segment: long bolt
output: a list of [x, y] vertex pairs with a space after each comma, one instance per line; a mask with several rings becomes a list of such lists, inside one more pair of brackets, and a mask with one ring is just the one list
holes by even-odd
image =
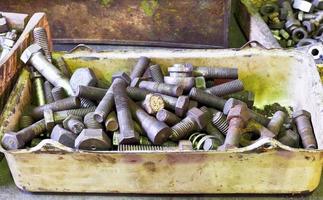
[[300, 110], [293, 113], [293, 120], [295, 121], [297, 128], [298, 132], [300, 135], [302, 142], [303, 145], [305, 149], [317, 149], [317, 143], [314, 134], [310, 119], [311, 117], [310, 113], [304, 110]]
[[46, 131], [45, 120], [43, 119], [39, 121], [38, 121], [30, 126], [23, 129], [17, 132], [9, 132], [5, 133], [2, 139], [2, 144], [5, 149], [9, 150], [13, 150], [21, 148], [25, 146], [25, 144], [45, 131]]
[[46, 104], [46, 101], [44, 89], [44, 81], [41, 75], [37, 71], [33, 71], [32, 73], [31, 71], [31, 78], [33, 83], [33, 87], [35, 91], [35, 95], [37, 100], [37, 104], [38, 106], [42, 106], [42, 105]]
[[166, 94], [166, 95], [175, 96], [177, 97], [183, 94], [183, 89], [181, 86], [168, 84], [164, 83], [161, 83], [149, 81], [141, 81], [139, 84], [139, 88], [142, 88], [152, 92]]
[[216, 96], [222, 97], [223, 96], [244, 90], [244, 87], [242, 81], [241, 81], [237, 79], [238, 80], [236, 80], [219, 85], [209, 88], [205, 90], [206, 92]]
[[100, 101], [102, 100], [108, 90], [106, 89], [99, 88], [90, 86], [85, 86], [79, 85], [75, 92], [75, 94], [77, 97], [81, 97], [89, 99], [89, 100]]
[[44, 91], [45, 95], [46, 103], [47, 104], [54, 102], [54, 99], [51, 92], [53, 88], [52, 84], [50, 82], [46, 81], [44, 83]]
[[113, 88], [113, 84], [112, 84], [105, 94], [103, 98], [101, 100], [94, 113], [94, 118], [97, 122], [101, 123], [105, 120], [107, 116], [110, 112], [115, 104], [114, 101], [114, 96], [112, 88]]
[[94, 112], [91, 112], [87, 114], [84, 117], [84, 125], [89, 129], [101, 129], [104, 127], [94, 119]]
[[171, 133], [171, 129], [163, 122], [157, 120], [153, 117], [148, 114], [142, 109], [134, 102], [131, 100], [129, 100], [129, 103], [132, 115], [141, 126], [147, 134], [148, 137], [153, 144], [158, 145], [159, 145], [165, 142], [169, 137]]
[[148, 95], [150, 92], [147, 90], [135, 87], [127, 87], [127, 94], [132, 100], [137, 101], [141, 101], [145, 99], [146, 95]]
[[205, 105], [219, 110], [223, 110], [226, 100], [211, 94], [207, 93], [202, 90], [196, 88], [192, 88], [189, 94], [189, 95], [192, 99], [197, 101], [200, 103]]
[[287, 116], [285, 113], [281, 111], [277, 111], [273, 116], [271, 120], [269, 122], [267, 127], [271, 132], [275, 134], [275, 136], [277, 136], [284, 123]]
[[193, 71], [193, 74], [195, 74], [198, 76], [204, 76], [205, 78], [216, 79], [214, 78], [232, 79], [237, 79], [238, 77], [238, 69], [236, 68], [227, 68], [209, 67], [195, 67]]
[[51, 92], [52, 94], [52, 98], [53, 96], [54, 101], [56, 101], [66, 98], [65, 90], [61, 87], [54, 87]]
[[54, 112], [54, 120], [56, 124], [58, 123], [62, 123], [64, 119], [65, 119], [69, 116], [72, 115], [76, 116], [83, 117], [87, 114], [94, 111], [95, 109], [95, 107], [92, 107], [88, 108], [72, 109], [60, 111], [56, 112]]
[[45, 29], [42, 27], [38, 27], [33, 30], [34, 42], [40, 46], [44, 52], [44, 53], [46, 57], [49, 62], [52, 62], [52, 58], [51, 53], [49, 49], [48, 39], [46, 29]]
[[143, 57], [140, 57], [138, 61], [134, 67], [132, 71], [130, 76], [131, 80], [138, 77], [141, 77], [147, 68], [148, 68], [150, 60], [148, 59], [150, 58], [145, 57], [141, 56]]
[[55, 86], [58, 86], [63, 87], [68, 95], [72, 95], [74, 94], [71, 86], [68, 79], [51, 63], [49, 62], [42, 52], [41, 48], [38, 44], [35, 44], [31, 45], [23, 52], [21, 56], [21, 60], [26, 64], [30, 64], [34, 66], [47, 80]]
[[164, 78], [163, 74], [159, 65], [153, 65], [149, 67], [150, 71], [150, 73], [154, 82], [162, 83], [164, 82]]
[[172, 126], [180, 122], [181, 120], [182, 119], [178, 117], [178, 116], [171, 112], [165, 109], [161, 109], [161, 110], [157, 112], [156, 116], [157, 120], [161, 121], [166, 123], [167, 125]]

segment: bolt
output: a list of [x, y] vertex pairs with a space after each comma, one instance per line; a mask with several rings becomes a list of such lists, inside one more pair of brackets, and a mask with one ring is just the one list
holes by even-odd
[[174, 141], [178, 141], [183, 138], [188, 137], [192, 132], [197, 130], [199, 129], [203, 129], [206, 125], [206, 123], [207, 113], [204, 112], [197, 108], [191, 108], [187, 113], [187, 115], [183, 120], [171, 127], [172, 133], [170, 137], [170, 139]]
[[79, 85], [89, 86], [93, 86], [93, 87], [97, 85], [97, 79], [92, 69], [88, 68], [78, 68], [72, 75], [69, 82], [70, 82], [71, 88], [72, 86], [73, 91], [76, 91]]
[[79, 134], [85, 127], [83, 123], [82, 122], [82, 117], [73, 115], [69, 115], [66, 119], [64, 119], [63, 123], [63, 127], [66, 129], [71, 131], [71, 132], [75, 134]]
[[146, 133], [148, 137], [153, 144], [158, 145], [159, 145], [165, 142], [169, 137], [171, 133], [171, 131], [169, 127], [163, 122], [157, 120], [153, 117], [148, 114], [136, 104], [136, 103], [129, 99], [129, 103], [131, 112], [133, 116], [136, 120], [139, 123]]
[[8, 32], [9, 29], [7, 21], [5, 17], [0, 13], [0, 33], [3, 33]]
[[44, 83], [44, 90], [46, 102], [48, 104], [54, 102], [54, 99], [51, 92], [53, 88], [52, 84], [50, 82], [46, 81]]
[[183, 91], [183, 88], [180, 86], [167, 84], [165, 83], [160, 83], [149, 81], [140, 81], [138, 85], [139, 87], [140, 88], [145, 89], [151, 92], [160, 93], [172, 96], [178, 96], [182, 95]]
[[165, 107], [165, 104], [161, 96], [157, 94], [148, 94], [145, 99], [141, 104], [144, 110], [149, 114], [156, 114], [157, 112]]
[[248, 108], [252, 108], [254, 104], [255, 96], [253, 92], [249, 91], [244, 91], [235, 93], [225, 96], [225, 98], [230, 99], [228, 98], [233, 98], [241, 101], [247, 104]]
[[204, 129], [208, 134], [216, 137], [218, 141], [220, 141], [222, 145], [224, 141], [224, 137], [223, 135], [212, 123], [213, 113], [206, 107], [204, 106], [200, 108], [200, 110], [207, 114], [206, 123], [206, 125]]
[[104, 127], [94, 119], [94, 112], [89, 112], [91, 113], [87, 113], [84, 117], [84, 125], [89, 129], [101, 129]]
[[190, 77], [192, 76], [193, 66], [192, 64], [187, 63], [185, 64], [175, 64], [171, 67], [168, 68], [168, 71], [170, 75], [170, 77]]
[[214, 95], [212, 95], [202, 90], [196, 88], [192, 88], [189, 94], [189, 95], [192, 99], [197, 101], [202, 104], [206, 106], [212, 107], [221, 110], [223, 110], [226, 100], [221, 98]]
[[158, 146], [140, 145], [118, 145], [118, 151], [189, 151], [193, 149], [192, 144], [190, 141], [186, 140], [181, 140], [183, 141], [179, 141], [179, 144], [175, 146]]
[[185, 92], [189, 91], [193, 86], [194, 88], [195, 82], [195, 78], [193, 77], [179, 77], [165, 76], [164, 78], [164, 82], [167, 84], [181, 86]]
[[26, 143], [27, 143], [39, 135], [46, 130], [45, 124], [45, 120], [43, 119], [41, 120], [36, 122], [30, 126], [27, 127], [17, 132], [11, 132], [13, 131], [7, 132], [6, 132], [2, 138], [2, 144], [5, 149], [10, 150], [15, 150], [24, 147]]
[[85, 98], [81, 98], [83, 97], [79, 98], [80, 100], [80, 106], [83, 108], [87, 108], [91, 107], [96, 106], [96, 104], [90, 100]]
[[118, 130], [119, 126], [117, 118], [115, 111], [113, 111], [109, 113], [105, 121], [105, 126], [107, 131], [109, 131], [113, 132], [117, 130]]
[[43, 76], [46, 79], [55, 86], [58, 86], [63, 87], [68, 95], [73, 95], [73, 91], [70, 84], [68, 79], [64, 76], [62, 74], [53, 64], [49, 62], [42, 52], [42, 50], [40, 46], [36, 44], [32, 44], [27, 48], [25, 49], [20, 58], [25, 64], [30, 64], [34, 66]]
[[52, 103], [43, 105], [44, 106], [39, 106], [35, 108], [31, 111], [31, 116], [35, 119], [40, 119], [43, 115], [44, 110], [50, 109], [54, 111], [59, 111], [63, 110], [76, 108], [80, 107], [80, 102], [78, 98], [76, 97], [70, 97], [63, 99]]
[[214, 114], [212, 120], [213, 125], [220, 131], [221, 131], [222, 134], [226, 135], [228, 130], [228, 125], [229, 127], [227, 120], [226, 121], [226, 117], [222, 112], [218, 112]]
[[150, 73], [152, 78], [154, 82], [162, 83], [164, 82], [164, 78], [163, 74], [159, 65], [153, 65], [149, 67]]
[[52, 58], [51, 53], [49, 49], [48, 39], [46, 29], [42, 27], [36, 27], [35, 29], [34, 27], [33, 33], [34, 39], [34, 43], [38, 44], [42, 49], [43, 50], [46, 57], [49, 62], [52, 62]]
[[275, 113], [272, 118], [269, 122], [267, 128], [277, 136], [283, 126], [284, 123], [287, 116], [284, 112], [280, 111], [279, 111], [275, 112]]
[[87, 114], [94, 111], [95, 109], [95, 107], [89, 107], [91, 108], [86, 108], [74, 109], [66, 110], [55, 112], [53, 113], [54, 117], [55, 124], [56, 123], [62, 123], [69, 115], [73, 115], [81, 117], [83, 117]]
[[106, 118], [109, 112], [111, 111], [115, 104], [114, 100], [114, 96], [112, 88], [113, 88], [113, 82], [112, 84], [105, 94], [104, 96], [97, 107], [94, 113], [94, 117], [97, 122], [102, 123]]
[[79, 85], [76, 90], [75, 92], [75, 96], [85, 98], [91, 100], [97, 101], [101, 101], [105, 95], [108, 90], [100, 88], [88, 86]]
[[298, 134], [291, 130], [285, 130], [287, 131], [283, 131], [279, 134], [278, 139], [278, 141], [285, 145], [296, 148], [300, 147], [299, 146], [300, 140], [300, 136]]
[[311, 118], [311, 114], [308, 112], [304, 110], [300, 110], [293, 113], [293, 120], [295, 121], [299, 135], [300, 135], [302, 142], [303, 145], [305, 149], [317, 149], [317, 145], [313, 130], [310, 119]]
[[17, 35], [16, 30], [12, 30], [11, 32], [7, 32], [4, 38], [4, 40], [2, 44], [2, 52], [0, 56], [0, 61], [7, 55], [8, 55], [10, 51], [13, 47], [17, 38]]
[[185, 115], [189, 108], [189, 97], [187, 96], [179, 96], [177, 99], [175, 107], [175, 114], [180, 117], [183, 117]]
[[302, 21], [305, 20], [310, 20], [315, 19], [317, 15], [315, 14], [309, 13], [305, 13], [301, 11], [299, 11], [297, 15], [298, 20]]
[[148, 95], [150, 92], [147, 90], [135, 87], [127, 87], [127, 94], [132, 100], [137, 101], [141, 101], [145, 99], [146, 95]]
[[205, 78], [201, 76], [199, 77], [195, 77], [195, 87], [199, 89], [204, 89], [202, 90], [206, 89], [206, 85]]
[[71, 132], [65, 129], [60, 125], [56, 125], [53, 129], [50, 137], [51, 139], [60, 143], [68, 147], [73, 148], [74, 146], [75, 141], [77, 136]]
[[158, 111], [156, 115], [157, 120], [161, 121], [166, 123], [167, 125], [172, 126], [180, 122], [181, 120], [180, 118], [173, 113], [169, 111], [166, 110], [166, 109], [162, 109]]
[[83, 129], [83, 130], [76, 139], [75, 142], [75, 147], [76, 149], [89, 150], [107, 150], [111, 149], [112, 146], [111, 141], [110, 139], [102, 129]]
[[195, 67], [193, 74], [196, 76], [203, 76], [208, 79], [222, 78], [225, 79], [237, 79], [238, 77], [238, 69], [236, 68], [229, 68], [211, 67]]
[[139, 58], [138, 61], [134, 67], [132, 71], [130, 77], [132, 81], [135, 78], [141, 77], [145, 71], [148, 67], [150, 62], [149, 58], [145, 57], [144, 58], [143, 56]]
[[33, 85], [34, 90], [36, 95], [37, 105], [40, 106], [44, 105], [46, 104], [46, 100], [44, 90], [44, 81], [42, 77], [37, 71], [34, 71], [30, 74]]
[[241, 81], [237, 79], [238, 80], [236, 80], [219, 85], [209, 88], [205, 90], [206, 92], [211, 94], [217, 96], [221, 97], [227, 95], [244, 90], [244, 87], [242, 81]]
[[242, 130], [246, 125], [250, 118], [249, 110], [245, 104], [239, 104], [230, 109], [230, 110], [227, 117], [227, 121], [229, 122], [229, 126], [227, 134], [223, 145], [222, 145], [217, 149], [223, 151], [228, 149], [237, 148], [239, 144], [240, 136]]
[[52, 94], [52, 98], [53, 96], [54, 101], [56, 101], [66, 98], [65, 90], [61, 87], [54, 87], [51, 92]]
[[19, 124], [20, 129], [26, 128], [27, 127], [33, 124], [33, 118], [29, 115], [23, 115], [20, 117]]

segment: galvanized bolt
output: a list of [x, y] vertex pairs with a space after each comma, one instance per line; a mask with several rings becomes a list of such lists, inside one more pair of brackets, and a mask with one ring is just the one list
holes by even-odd
[[52, 94], [52, 98], [53, 96], [54, 101], [56, 101], [66, 98], [65, 90], [61, 87], [54, 87], [51, 92]]
[[195, 87], [199, 89], [204, 89], [202, 90], [206, 89], [206, 82], [204, 77], [200, 76], [201, 77], [195, 77]]
[[278, 137], [278, 141], [285, 145], [296, 148], [300, 147], [299, 146], [300, 140], [300, 136], [298, 134], [291, 130], [288, 130], [281, 132]]
[[63, 123], [63, 127], [68, 130], [69, 130], [73, 133], [75, 134], [79, 134], [85, 127], [85, 126], [82, 121], [82, 117], [73, 115], [69, 115], [66, 119], [64, 119]]
[[224, 135], [226, 135], [228, 130], [228, 125], [229, 127], [227, 120], [226, 121], [226, 117], [222, 112], [218, 112], [213, 115], [212, 122], [217, 129], [221, 131]]
[[165, 109], [162, 109], [158, 111], [156, 115], [157, 120], [161, 121], [166, 123], [167, 125], [172, 126], [180, 122], [181, 120], [181, 118], [180, 118], [173, 113]]
[[164, 83], [162, 82], [164, 82], [164, 78], [163, 74], [159, 65], [153, 65], [149, 67], [151, 76], [154, 82]]
[[195, 76], [203, 76], [208, 79], [214, 79], [218, 78], [229, 79], [237, 79], [238, 77], [238, 69], [236, 68], [229, 68], [211, 67], [195, 67], [193, 71], [193, 74], [195, 74]]
[[77, 135], [76, 135], [69, 131], [65, 129], [60, 125], [56, 125], [53, 129], [50, 137], [51, 139], [60, 143], [68, 147], [73, 148], [74, 146]]
[[219, 110], [223, 110], [226, 100], [221, 98], [214, 95], [208, 94], [210, 93], [205, 92], [202, 90], [196, 88], [192, 88], [189, 94], [190, 98], [197, 101], [200, 103], [210, 107], [215, 108]]
[[84, 117], [84, 125], [89, 129], [101, 129], [103, 128], [102, 124], [98, 123], [94, 118], [94, 112], [91, 112], [87, 114]]
[[282, 128], [287, 116], [284, 112], [280, 111], [279, 111], [275, 112], [275, 113], [272, 118], [269, 122], [267, 128], [277, 136], [281, 129]]
[[97, 101], [101, 101], [105, 95], [108, 90], [106, 89], [99, 88], [95, 87], [79, 85], [76, 90], [75, 92], [75, 96], [85, 98], [91, 100]]
[[164, 82], [167, 84], [181, 86], [183, 88], [184, 92], [188, 92], [193, 86], [194, 88], [195, 82], [195, 78], [193, 77], [179, 77], [165, 76], [164, 78]]
[[43, 50], [46, 57], [49, 62], [52, 62], [52, 58], [51, 53], [49, 49], [48, 39], [46, 29], [42, 27], [37, 27], [33, 30], [34, 42], [34, 43], [38, 44], [42, 49]]
[[219, 85], [209, 88], [205, 90], [206, 92], [216, 96], [220, 97], [234, 93], [239, 92], [245, 89], [244, 88], [242, 81], [241, 81], [237, 79], [238, 80], [236, 80]]
[[136, 103], [129, 99], [129, 105], [132, 115], [141, 126], [143, 128], [151, 142], [156, 145], [159, 145], [165, 142], [169, 137], [171, 133], [170, 128], [163, 122], [157, 120], [153, 117], [148, 114], [136, 104]]
[[47, 104], [54, 102], [54, 99], [51, 92], [53, 88], [52, 84], [48, 81], [45, 81], [44, 84], [44, 91], [45, 95], [46, 103]]
[[70, 84], [68, 79], [51, 63], [49, 62], [42, 52], [42, 50], [40, 46], [36, 44], [34, 44], [29, 46], [29, 47], [25, 49], [20, 58], [25, 64], [30, 64], [34, 66], [47, 80], [55, 86], [59, 86], [64, 88], [68, 95], [73, 95], [73, 91]]
[[43, 119], [41, 120], [36, 122], [30, 126], [23, 129], [17, 132], [11, 132], [13, 131], [7, 132], [6, 132], [2, 138], [2, 145], [5, 149], [9, 150], [13, 150], [21, 148], [25, 146], [25, 144], [32, 140], [34, 138], [41, 134], [42, 132], [46, 131], [45, 122], [45, 120]]
[[75, 142], [75, 147], [76, 149], [89, 150], [107, 150], [111, 149], [112, 146], [111, 141], [110, 139], [102, 129], [83, 129], [83, 130], [76, 139]]
[[141, 77], [145, 71], [149, 66], [149, 62], [150, 62], [149, 58], [145, 57], [141, 56], [143, 57], [140, 57], [138, 61], [134, 67], [130, 75], [130, 79], [133, 80], [135, 78]]
[[308, 112], [304, 110], [300, 110], [293, 113], [293, 120], [295, 121], [299, 135], [300, 135], [302, 142], [303, 145], [305, 149], [317, 149], [317, 143], [314, 134], [310, 119], [311, 118], [311, 114]]
[[178, 141], [184, 138], [189, 136], [192, 132], [197, 130], [199, 129], [203, 129], [206, 125], [206, 123], [207, 113], [204, 112], [197, 108], [192, 108], [187, 112], [187, 116], [180, 122], [171, 127], [172, 135], [171, 133], [170, 139], [174, 141]]
[[[161, 83], [149, 81], [140, 81], [138, 85], [139, 87], [140, 88], [145, 89], [151, 92], [160, 93], [172, 96], [177, 96], [175, 97], [182, 95], [183, 91], [183, 88], [180, 86], [167, 84], [165, 83]], [[134, 78], [133, 82], [135, 80]]]
[[0, 13], [0, 33], [3, 33], [8, 32], [9, 29], [7, 21], [5, 17]]
[[78, 68], [72, 75], [70, 79], [70, 84], [74, 92], [75, 91], [76, 91], [79, 85], [90, 86], [96, 86], [97, 84], [97, 79], [92, 69], [88, 68]]
[[113, 132], [117, 130], [118, 130], [119, 126], [117, 118], [115, 111], [113, 111], [109, 113], [105, 121], [105, 126], [107, 131], [109, 131]]
[[45, 105], [46, 103], [46, 101], [44, 89], [44, 81], [40, 73], [36, 71], [34, 71], [30, 74], [33, 85], [33, 89], [34, 89], [37, 102], [37, 105], [40, 106]]
[[20, 117], [19, 124], [20, 129], [26, 128], [27, 127], [33, 124], [33, 118], [29, 115], [23, 115]]
[[143, 109], [149, 114], [156, 114], [157, 112], [165, 107], [165, 105], [164, 101], [160, 95], [156, 94], [148, 94], [145, 99], [141, 104]]
[[102, 123], [106, 118], [108, 114], [112, 109], [115, 104], [114, 101], [114, 96], [112, 88], [113, 88], [113, 82], [112, 84], [101, 100], [94, 113], [94, 117], [97, 122]]

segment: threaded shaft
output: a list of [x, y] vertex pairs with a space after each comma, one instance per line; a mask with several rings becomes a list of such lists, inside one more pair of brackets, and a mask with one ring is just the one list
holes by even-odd
[[21, 135], [25, 143], [26, 143], [32, 140], [33, 138], [46, 131], [46, 129], [45, 120], [43, 119], [39, 121], [38, 121], [31, 125], [17, 132], [18, 135]]
[[143, 57], [140, 57], [138, 61], [134, 67], [132, 71], [130, 76], [131, 80], [138, 77], [141, 77], [147, 68], [148, 68], [150, 60], [148, 59], [150, 58], [145, 57], [141, 56]]
[[51, 92], [52, 94], [52, 98], [53, 96], [54, 101], [57, 101], [65, 98], [66, 97], [65, 90], [61, 87], [54, 87]]
[[171, 112], [166, 110], [167, 109], [161, 109], [161, 110], [157, 112], [156, 116], [157, 120], [161, 121], [166, 123], [167, 125], [172, 126], [180, 122], [181, 120], [178, 116]]
[[83, 108], [87, 108], [91, 107], [96, 106], [96, 104], [90, 100], [85, 98], [79, 98], [80, 100], [80, 106]]
[[55, 101], [54, 100], [54, 99], [51, 92], [53, 88], [52, 84], [48, 81], [45, 81], [44, 84], [44, 91], [45, 95], [46, 103], [49, 104]]
[[220, 97], [237, 92], [244, 90], [244, 87], [242, 81], [238, 80], [231, 81], [220, 85], [215, 86], [205, 90], [207, 92], [213, 95], [219, 96]]
[[20, 129], [26, 128], [27, 127], [33, 124], [33, 118], [31, 116], [27, 115], [23, 115], [20, 117], [19, 124]]
[[187, 117], [183, 119], [183, 120], [172, 127], [171, 128], [171, 134], [170, 139], [174, 141], [179, 141], [179, 140], [188, 136], [189, 136], [189, 134], [197, 128], [197, 125], [194, 120], [193, 120], [189, 117]]
[[35, 91], [37, 101], [37, 105], [40, 106], [44, 105], [46, 104], [46, 100], [44, 90], [44, 81], [40, 74], [39, 73], [39, 77], [36, 77], [33, 81], [33, 83]]
[[168, 149], [166, 148], [168, 147], [160, 146], [156, 146], [140, 145], [124, 145], [120, 144], [122, 145], [118, 145], [118, 151], [160, 151]]
[[225, 115], [221, 112], [219, 112], [215, 114], [212, 119], [212, 122], [218, 130], [219, 130], [225, 135], [227, 134], [228, 128], [228, 121], [227, 123]]
[[278, 141], [285, 145], [287, 145], [291, 147], [298, 148], [299, 146], [300, 140], [300, 136], [298, 134], [291, 130], [288, 130], [284, 131], [279, 134], [279, 138]]
[[148, 95], [150, 92], [147, 90], [135, 87], [128, 87], [126, 88], [127, 94], [132, 100], [137, 101], [141, 101], [145, 99], [146, 95]]
[[97, 101], [101, 101], [102, 99], [105, 95], [108, 90], [100, 88], [88, 86], [85, 86], [79, 85], [76, 91], [74, 92], [76, 93], [75, 95], [79, 97], [88, 98], [86, 99]]
[[189, 94], [190, 97], [195, 100], [202, 104], [221, 110], [223, 110], [226, 100], [221, 98], [207, 93], [201, 90], [196, 88], [192, 88]]
[[232, 79], [237, 79], [238, 77], [238, 69], [236, 68], [226, 68], [208, 67], [197, 67], [194, 69], [194, 73], [204, 76], [206, 78], [211, 78], [216, 79], [214, 78]]
[[149, 67], [150, 71], [150, 73], [154, 82], [162, 83], [164, 82], [164, 78], [163, 74], [159, 65], [153, 65]]
[[74, 115], [76, 116], [83, 117], [87, 114], [94, 111], [96, 107], [91, 107], [89, 108], [74, 109], [59, 111], [54, 113], [54, 121], [57, 123], [61, 123], [64, 119], [70, 115]]
[[97, 122], [94, 118], [94, 112], [91, 112], [87, 114], [84, 117], [84, 125], [89, 129], [101, 129], [103, 128], [101, 124]]
[[142, 88], [152, 92], [166, 94], [166, 95], [175, 96], [177, 97], [183, 94], [183, 87], [181, 86], [168, 84], [164, 83], [160, 83], [149, 81], [141, 81], [139, 84], [139, 88]]
[[113, 88], [113, 84], [112, 84], [109, 89], [101, 100], [94, 113], [95, 113], [94, 117], [96, 121], [102, 123], [106, 118], [108, 114], [112, 109], [115, 104], [114, 101], [114, 97], [112, 89]]
[[48, 61], [51, 62], [52, 62], [52, 58], [51, 53], [49, 49], [48, 39], [46, 31], [43, 27], [36, 27], [33, 32], [34, 38], [34, 42], [40, 46], [43, 50]]

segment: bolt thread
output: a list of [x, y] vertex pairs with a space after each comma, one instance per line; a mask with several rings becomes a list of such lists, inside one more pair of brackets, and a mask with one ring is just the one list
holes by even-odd
[[284, 131], [279, 134], [279, 138], [278, 141], [285, 145], [292, 147], [298, 148], [299, 146], [300, 140], [300, 136], [298, 134], [291, 130], [287, 130], [285, 131]]
[[167, 125], [172, 126], [180, 122], [181, 120], [178, 116], [171, 112], [164, 109], [161, 109], [161, 110], [157, 112], [156, 116], [157, 120], [161, 121], [166, 123]]
[[202, 104], [221, 110], [223, 110], [226, 100], [216, 96], [210, 94], [205, 92], [202, 90], [196, 88], [192, 88], [189, 94], [189, 95], [192, 99], [197, 101]]
[[53, 88], [52, 84], [48, 81], [45, 81], [44, 84], [44, 90], [46, 102], [48, 104], [54, 102], [54, 99], [51, 92]]
[[91, 112], [94, 112], [96, 107], [92, 107], [88, 108], [74, 109], [59, 111], [54, 113], [54, 121], [57, 123], [61, 123], [64, 119], [70, 115], [74, 115], [76, 116], [83, 117], [87, 114]]
[[153, 65], [148, 69], [150, 69], [150, 73], [152, 78], [154, 82], [162, 83], [164, 82], [164, 78], [163, 74], [159, 65]]
[[183, 87], [178, 85], [174, 85], [163, 83], [154, 82], [150, 81], [141, 81], [139, 84], [139, 88], [142, 88], [152, 92], [166, 94], [166, 95], [175, 96], [179, 96], [183, 94]]
[[112, 109], [114, 105], [115, 105], [113, 91], [112, 93], [113, 83], [102, 99], [96, 109], [94, 113], [95, 113], [95, 115], [94, 117], [96, 121], [102, 123], [106, 118], [109, 113]]
[[87, 114], [84, 117], [84, 125], [89, 129], [101, 129], [103, 128], [101, 124], [97, 122], [94, 118], [94, 112], [91, 112]]
[[215, 86], [205, 90], [207, 92], [213, 95], [215, 95], [221, 97], [227, 95], [244, 90], [244, 87], [242, 81], [241, 81], [237, 79], [237, 80], [232, 81]]
[[236, 68], [225, 68], [207, 67], [197, 67], [194, 69], [194, 73], [196, 73], [200, 74], [206, 78], [215, 78], [232, 79], [237, 79], [238, 77], [238, 69]]
[[96, 101], [101, 101], [105, 95], [107, 91], [106, 89], [98, 88], [97, 87], [85, 86], [79, 85], [75, 93], [76, 93], [76, 96], [85, 98]]
[[43, 50], [48, 61], [51, 62], [52, 62], [52, 58], [51, 53], [49, 49], [48, 39], [46, 31], [43, 27], [36, 27], [33, 32], [34, 38], [34, 42], [40, 46]]
[[56, 86], [56, 87], [53, 88], [51, 92], [52, 94], [52, 98], [53, 96], [54, 101], [57, 101], [65, 98], [66, 97], [65, 90], [61, 87]]
[[90, 100], [85, 98], [79, 98], [80, 100], [80, 106], [83, 108], [87, 108], [91, 107], [96, 106], [96, 104]]
[[140, 57], [138, 61], [134, 67], [132, 71], [130, 76], [131, 80], [138, 77], [141, 77], [142, 75], [148, 67], [150, 61], [149, 58], [145, 57], [141, 56], [143, 57]]
[[219, 112], [215, 114], [212, 119], [212, 122], [217, 129], [221, 131], [224, 135], [226, 135], [228, 130], [228, 126], [229, 126], [225, 116], [222, 112]]
[[27, 127], [33, 124], [33, 118], [31, 116], [27, 115], [22, 115], [19, 121], [19, 125], [20, 129], [26, 128]]
[[193, 131], [197, 128], [197, 126], [194, 120], [193, 120], [189, 117], [187, 117], [183, 119], [183, 120], [172, 127], [171, 128], [171, 134], [170, 139], [174, 141], [178, 141], [186, 137]]
[[157, 146], [141, 145], [124, 145], [120, 144], [122, 145], [118, 145], [118, 151], [160, 151], [168, 149], [166, 148], [168, 147], [161, 146]]
[[44, 81], [42, 77], [38, 77], [34, 79], [33, 83], [35, 91], [37, 101], [37, 105], [40, 106], [44, 105], [46, 104], [46, 100], [44, 90]]
[[126, 92], [127, 90], [127, 94], [132, 100], [137, 101], [141, 101], [145, 99], [146, 95], [148, 95], [150, 92], [144, 89], [139, 88], [135, 87], [127, 87]]
[[46, 129], [45, 120], [43, 119], [39, 121], [38, 121], [27, 127], [17, 132], [18, 135], [21, 135], [25, 143], [29, 142], [30, 141], [37, 136], [42, 133], [46, 131]]

